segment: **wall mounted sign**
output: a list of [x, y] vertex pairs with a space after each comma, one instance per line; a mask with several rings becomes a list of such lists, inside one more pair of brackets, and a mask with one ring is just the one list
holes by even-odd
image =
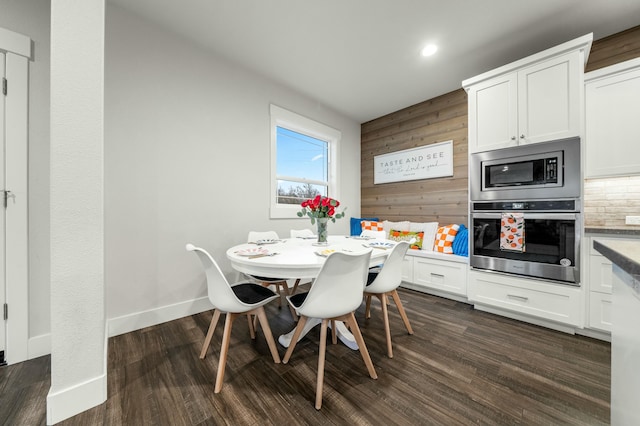
[[426, 179], [453, 176], [453, 140], [420, 147], [376, 156], [374, 156], [374, 184], [378, 184], [403, 181]]

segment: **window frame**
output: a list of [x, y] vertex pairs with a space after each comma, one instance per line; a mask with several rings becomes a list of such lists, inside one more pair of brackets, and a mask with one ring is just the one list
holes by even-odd
[[298, 204], [278, 204], [277, 148], [277, 127], [281, 127], [324, 141], [328, 143], [328, 158], [327, 162], [328, 178], [328, 185], [327, 192], [329, 197], [339, 199], [338, 172], [338, 147], [342, 135], [340, 131], [311, 119], [271, 104], [270, 109], [270, 135], [271, 140], [270, 157], [271, 166], [270, 201], [270, 219], [299, 218], [296, 214], [302, 208]]

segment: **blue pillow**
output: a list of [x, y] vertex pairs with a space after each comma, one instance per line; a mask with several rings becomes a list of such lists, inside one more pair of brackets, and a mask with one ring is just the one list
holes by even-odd
[[365, 220], [372, 221], [379, 221], [378, 217], [374, 218], [357, 218], [351, 217], [350, 222], [350, 235], [353, 236], [359, 236], [362, 232], [361, 221]]
[[461, 224], [452, 244], [453, 254], [468, 257], [468, 230], [463, 223]]

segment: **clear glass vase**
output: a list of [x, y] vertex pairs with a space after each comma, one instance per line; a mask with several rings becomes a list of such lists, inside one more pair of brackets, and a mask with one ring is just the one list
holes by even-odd
[[327, 226], [329, 219], [327, 218], [316, 218], [317, 228], [317, 245], [328, 245], [328, 233]]

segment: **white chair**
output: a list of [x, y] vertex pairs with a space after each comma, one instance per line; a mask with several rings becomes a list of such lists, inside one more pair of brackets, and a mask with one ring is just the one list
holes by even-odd
[[392, 297], [409, 334], [412, 335], [413, 331], [397, 291], [397, 287], [401, 284], [402, 278], [402, 267], [403, 259], [410, 245], [409, 243], [404, 241], [397, 243], [388, 256], [383, 265], [379, 273], [370, 271], [366, 286], [364, 290], [364, 295], [366, 299], [365, 318], [370, 318], [370, 309], [372, 296], [376, 297], [380, 300], [382, 309], [387, 345], [387, 349], [389, 358], [393, 358], [391, 338], [388, 313], [388, 296]]
[[197, 254], [205, 269], [207, 283], [208, 297], [214, 307], [214, 313], [199, 358], [204, 359], [221, 313], [226, 313], [226, 317], [214, 393], [219, 393], [222, 387], [233, 321], [240, 315], [247, 315], [248, 319], [251, 338], [255, 340], [255, 329], [250, 316], [255, 315], [259, 320], [261, 325], [272, 356], [275, 363], [280, 363], [280, 358], [264, 309], [264, 305], [279, 297], [272, 290], [254, 283], [238, 283], [231, 286], [217, 264], [208, 252], [191, 244], [187, 244], [186, 249]]
[[[289, 295], [289, 288], [286, 279], [282, 278], [274, 278], [251, 275], [247, 274], [248, 278], [252, 281], [264, 286], [274, 286], [277, 293], [281, 296], [278, 300], [278, 306], [281, 307], [282, 305], [281, 299], [283, 295], [283, 290], [285, 297]], [[261, 240], [279, 240], [278, 234], [274, 231], [249, 231], [247, 243], [256, 243]], [[292, 310], [292, 314], [295, 316]]]
[[371, 251], [371, 250], [357, 254], [335, 252], [329, 255], [308, 292], [286, 297], [290, 304], [294, 307], [300, 318], [282, 362], [286, 364], [289, 360], [308, 318], [315, 318], [322, 319], [321, 328], [317, 378], [315, 408], [319, 410], [322, 404], [322, 392], [323, 386], [327, 331], [328, 322], [331, 321], [332, 335], [332, 342], [337, 344], [335, 321], [345, 321], [348, 325], [356, 340], [362, 357], [372, 379], [378, 378], [353, 312], [362, 304], [362, 294], [366, 281]]
[[302, 229], [298, 230], [292, 229], [290, 231], [290, 237], [293, 238], [303, 238], [314, 237], [315, 235], [313, 231], [309, 229]]
[[386, 240], [387, 236], [385, 231], [380, 231], [370, 230], [366, 229], [368, 230], [363, 230], [360, 236], [363, 237], [367, 237], [372, 238], [378, 240]]
[[248, 243], [256, 243], [261, 240], [279, 240], [278, 234], [274, 231], [250, 231], [248, 235]]

